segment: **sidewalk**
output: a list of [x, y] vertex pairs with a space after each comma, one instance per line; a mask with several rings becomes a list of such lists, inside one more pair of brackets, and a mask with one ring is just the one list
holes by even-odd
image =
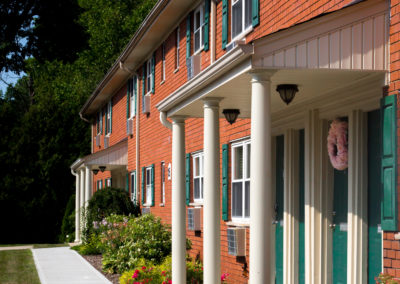
[[40, 280], [42, 284], [72, 284], [76, 283], [83, 284], [100, 284], [105, 283], [110, 284], [111, 282], [107, 279], [76, 252], [67, 247], [59, 247], [55, 248], [31, 249]]
[[13, 250], [20, 250], [27, 249], [31, 249], [34, 247], [31, 245], [26, 245], [24, 246], [12, 246], [4, 247], [0, 247], [0, 251]]

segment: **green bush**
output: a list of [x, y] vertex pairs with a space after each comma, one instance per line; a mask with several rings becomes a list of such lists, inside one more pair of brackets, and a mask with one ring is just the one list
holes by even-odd
[[102, 247], [99, 236], [95, 234], [91, 234], [90, 236], [85, 243], [75, 246], [72, 247], [72, 249], [77, 251], [79, 254], [84, 255], [94, 255], [101, 254], [102, 252]]
[[[138, 261], [138, 265], [133, 269], [125, 272], [121, 275], [120, 280], [120, 284], [145, 283], [161, 283], [165, 284], [172, 283], [171, 281], [172, 277], [171, 272], [172, 263], [171, 256], [167, 256], [161, 264], [155, 265], [151, 262], [147, 262], [142, 259]], [[187, 283], [195, 284], [199, 283], [203, 283], [203, 273], [202, 264], [199, 262], [193, 262], [188, 259], [186, 263], [187, 279]]]
[[93, 224], [101, 221], [106, 217], [112, 214], [131, 215], [138, 216], [140, 212], [140, 209], [138, 205], [134, 205], [130, 199], [128, 194], [125, 190], [117, 188], [106, 188], [96, 192], [90, 200], [85, 214], [85, 223], [86, 225], [83, 231], [83, 241], [86, 242], [86, 239], [90, 237], [91, 234], [96, 233]]
[[67, 204], [62, 221], [61, 229], [61, 233], [58, 238], [60, 243], [61, 242], [73, 242], [75, 238], [75, 194], [72, 194]]
[[166, 256], [170, 255], [171, 251], [171, 235], [169, 226], [161, 223], [161, 219], [147, 213], [146, 215], [136, 218], [126, 216], [114, 215], [105, 218], [99, 225], [100, 235], [103, 246], [103, 270], [109, 273], [120, 273], [129, 269], [133, 269], [141, 259], [157, 264], [161, 263]]

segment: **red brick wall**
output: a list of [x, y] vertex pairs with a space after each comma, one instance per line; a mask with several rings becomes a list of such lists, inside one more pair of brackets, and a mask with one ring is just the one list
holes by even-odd
[[383, 261], [384, 273], [390, 274], [391, 275], [399, 279], [400, 279], [400, 242], [399, 240], [395, 240], [393, 232], [384, 232], [383, 239], [383, 255], [384, 259]]

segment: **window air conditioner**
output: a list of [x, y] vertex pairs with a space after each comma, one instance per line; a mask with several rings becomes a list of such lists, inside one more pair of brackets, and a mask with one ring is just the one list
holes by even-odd
[[128, 119], [127, 122], [127, 133], [128, 135], [132, 135], [134, 134], [133, 131], [134, 131], [133, 126], [134, 126], [133, 119]]
[[201, 69], [201, 55], [199, 54], [189, 57], [186, 61], [187, 65], [188, 79], [189, 80], [196, 76], [196, 75], [200, 73]]
[[228, 228], [227, 230], [228, 246], [228, 252], [230, 255], [239, 256], [245, 256], [246, 254], [246, 229], [244, 228]]
[[141, 210], [141, 214], [143, 215], [148, 214], [150, 214], [150, 208], [148, 207], [143, 207]]
[[96, 147], [99, 147], [100, 145], [100, 134], [97, 134], [95, 138]]
[[104, 138], [104, 149], [107, 149], [109, 146], [109, 138], [110, 137], [106, 136]]
[[150, 113], [150, 97], [149, 95], [145, 95], [144, 97], [143, 112], [144, 113]]
[[192, 231], [200, 231], [201, 229], [200, 219], [201, 209], [199, 208], [188, 208], [188, 229]]

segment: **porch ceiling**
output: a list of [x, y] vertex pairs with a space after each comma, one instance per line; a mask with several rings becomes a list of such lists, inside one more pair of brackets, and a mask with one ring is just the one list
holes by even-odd
[[[280, 70], [265, 70], [265, 72], [275, 72], [271, 78], [271, 96], [273, 120], [283, 117], [288, 117], [295, 113], [311, 108], [321, 109], [327, 117], [346, 114], [348, 110], [356, 108], [367, 111], [378, 107], [382, 92], [385, 80], [385, 71], [358, 71], [311, 69], [282, 69]], [[168, 112], [168, 116], [175, 115], [181, 115], [191, 117], [203, 117], [203, 102], [200, 100], [208, 97], [219, 97], [223, 98], [220, 104], [222, 118], [222, 110], [226, 108], [235, 108], [240, 109], [240, 118], [250, 118], [251, 114], [251, 74], [244, 73], [222, 85], [205, 94], [191, 103], [186, 105], [182, 105]], [[276, 86], [280, 84], [298, 84], [299, 91], [288, 107], [280, 98], [276, 90]]]

